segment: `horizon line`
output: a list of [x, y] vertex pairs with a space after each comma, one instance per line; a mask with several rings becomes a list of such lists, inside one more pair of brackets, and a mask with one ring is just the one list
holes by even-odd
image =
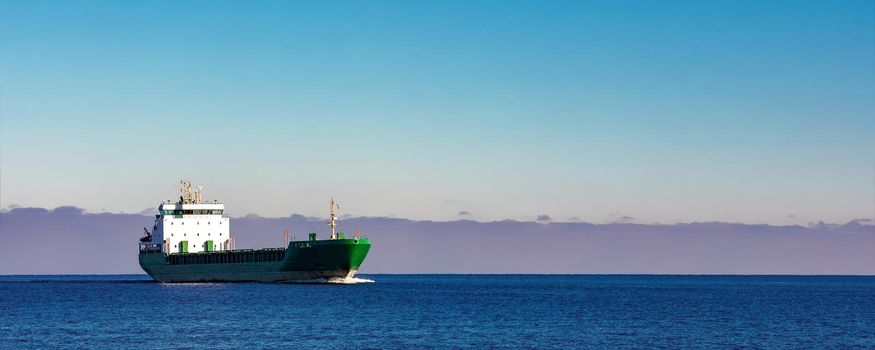
[[[432, 276], [677, 276], [700, 277], [730, 277], [734, 276], [739, 277], [782, 276], [793, 277], [875, 277], [875, 274], [710, 274], [706, 273], [702, 274], [683, 274], [661, 273], [555, 273], [545, 272], [543, 273], [360, 273], [363, 275], [415, 276], [423, 275]], [[0, 274], [0, 277], [29, 276], [144, 276], [148, 277], [149, 275], [144, 273], [134, 274], [107, 274], [96, 273], [92, 274]], [[237, 282], [214, 282], [217, 283], [239, 283]]]

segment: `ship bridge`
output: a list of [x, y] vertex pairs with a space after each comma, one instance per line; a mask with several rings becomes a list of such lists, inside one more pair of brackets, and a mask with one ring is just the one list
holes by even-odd
[[181, 195], [178, 201], [164, 201], [159, 206], [149, 244], [153, 249], [159, 247], [164, 254], [206, 252], [228, 250], [233, 249], [233, 240], [230, 235], [229, 224], [229, 216], [224, 213], [224, 204], [216, 201], [208, 202], [203, 202], [201, 197], [203, 190], [202, 185], [193, 190], [189, 181], [180, 181], [180, 188]]

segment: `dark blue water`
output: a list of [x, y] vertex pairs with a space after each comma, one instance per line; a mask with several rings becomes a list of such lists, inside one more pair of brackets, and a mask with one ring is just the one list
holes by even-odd
[[280, 285], [276, 284], [165, 284], [149, 282], [146, 276], [0, 276], [0, 348], [172, 348], [201, 347], [235, 349], [240, 348], [472, 348], [716, 348], [752, 347], [759, 348], [875, 348], [875, 277], [714, 276], [557, 276], [529, 275], [363, 275], [376, 282], [347, 285], [327, 284]]

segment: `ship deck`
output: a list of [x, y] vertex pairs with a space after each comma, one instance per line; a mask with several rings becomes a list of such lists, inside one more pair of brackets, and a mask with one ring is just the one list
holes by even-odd
[[283, 261], [287, 250], [283, 248], [266, 248], [257, 250], [248, 249], [230, 250], [209, 252], [189, 253], [175, 253], [165, 255], [165, 260], [167, 264], [172, 265], [206, 264], [238, 263], [261, 262], [276, 262]]

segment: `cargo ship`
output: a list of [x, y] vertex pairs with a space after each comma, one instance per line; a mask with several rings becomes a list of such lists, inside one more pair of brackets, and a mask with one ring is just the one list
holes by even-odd
[[329, 203], [329, 239], [319, 240], [316, 233], [309, 233], [306, 240], [295, 240], [287, 231], [283, 232], [286, 245], [282, 247], [255, 249], [235, 249], [235, 239], [230, 235], [229, 216], [224, 210], [224, 204], [217, 201], [202, 202], [203, 185], [193, 189], [189, 181], [181, 181], [179, 201], [163, 201], [158, 207], [152, 231], [144, 228], [145, 234], [139, 241], [139, 264], [144, 271], [157, 281], [172, 283], [197, 282], [297, 282], [352, 278], [363, 262], [372, 243], [357, 230], [352, 238], [345, 238], [345, 233], [336, 231], [337, 221], [335, 210], [340, 208], [332, 198]]

